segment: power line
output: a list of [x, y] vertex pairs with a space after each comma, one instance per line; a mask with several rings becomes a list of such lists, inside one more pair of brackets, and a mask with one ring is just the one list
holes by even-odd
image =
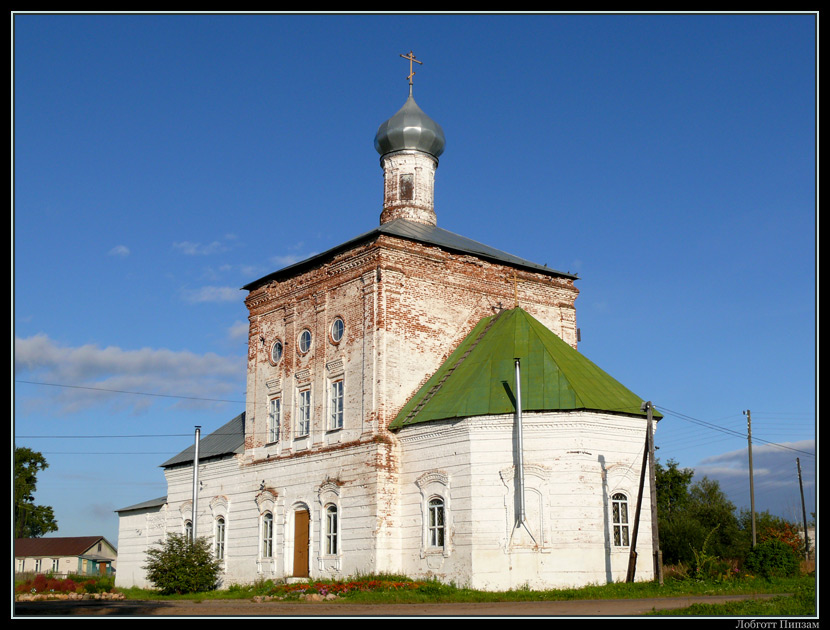
[[146, 396], [157, 397], [172, 398], [210, 402], [219, 402], [243, 404], [247, 401], [219, 399], [215, 399], [199, 397], [163, 394], [110, 389], [97, 387], [70, 385], [51, 383], [20, 380], [15, 380], [16, 383], [30, 384], [37, 385], [63, 388], [88, 390], [104, 392]]
[[[690, 416], [661, 407], [659, 409], [668, 414], [704, 427], [724, 433], [728, 435], [745, 439], [747, 434], [735, 430], [729, 429], [701, 420], [694, 418]], [[767, 445], [796, 452], [802, 453], [815, 458], [815, 453], [812, 453], [755, 437], [753, 439], [758, 442], [762, 442]]]

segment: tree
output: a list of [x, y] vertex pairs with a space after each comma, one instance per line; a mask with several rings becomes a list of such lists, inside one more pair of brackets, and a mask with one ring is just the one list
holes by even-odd
[[14, 453], [14, 520], [15, 538], [27, 538], [40, 537], [49, 532], [57, 531], [58, 525], [51, 506], [38, 506], [34, 504], [34, 496], [36, 489], [38, 473], [49, 466], [42, 454], [25, 447], [16, 447]]
[[147, 552], [147, 564], [143, 567], [147, 572], [147, 578], [164, 594], [181, 594], [210, 591], [216, 588], [222, 564], [213, 556], [209, 539], [199, 538], [193, 541], [185, 534], [169, 534], [165, 542], [159, 541], [159, 546], [150, 548]]
[[708, 554], [722, 558], [735, 557], [740, 555], [738, 546], [739, 528], [734, 505], [726, 498], [717, 481], [705, 477], [693, 484], [694, 469], [679, 469], [676, 461], [670, 459], [664, 468], [658, 461], [655, 466], [659, 536], [664, 561], [668, 564], [694, 564], [705, 544]]

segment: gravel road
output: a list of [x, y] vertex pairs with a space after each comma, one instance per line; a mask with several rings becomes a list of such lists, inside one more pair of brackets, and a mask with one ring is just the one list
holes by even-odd
[[[560, 602], [537, 601], [533, 602], [406, 604], [394, 605], [371, 605], [342, 602], [256, 602], [244, 600], [164, 601], [71, 601], [15, 602], [14, 616], [102, 616], [125, 617], [177, 616], [276, 616], [299, 617], [319, 616], [342, 617], [367, 617], [376, 616], [399, 617], [429, 616], [438, 617], [471, 616], [530, 616], [603, 617], [637, 616], [656, 610], [678, 609], [687, 607], [695, 603], [719, 603], [751, 598], [746, 596], [690, 596], [641, 599], [611, 600], [584, 600]], [[765, 594], [750, 596], [756, 599], [775, 596]]]

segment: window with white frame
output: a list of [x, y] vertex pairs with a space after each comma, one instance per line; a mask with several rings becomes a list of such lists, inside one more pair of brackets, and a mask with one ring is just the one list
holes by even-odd
[[335, 344], [339, 343], [342, 340], [345, 329], [345, 325], [343, 319], [340, 317], [336, 317], [333, 321], [330, 329], [331, 339]]
[[193, 530], [192, 521], [186, 520], [184, 523], [184, 532], [186, 539], [192, 541], [193, 535]]
[[621, 547], [627, 547], [630, 545], [629, 540], [629, 529], [628, 500], [626, 495], [622, 493], [615, 493], [612, 497], [612, 512], [613, 542], [614, 546]]
[[226, 525], [224, 517], [219, 516], [215, 522], [215, 555], [218, 560], [223, 560], [225, 555], [226, 533]]
[[435, 548], [443, 548], [445, 539], [445, 519], [444, 502], [442, 498], [438, 497], [434, 497], [428, 501], [428, 512], [427, 537], [428, 547]]
[[271, 444], [279, 441], [279, 437], [281, 416], [281, 398], [274, 398], [269, 401], [269, 408], [267, 434], [267, 443]]
[[273, 549], [274, 527], [273, 515], [270, 511], [264, 513], [262, 516], [262, 535], [261, 556], [264, 558], [271, 558], [273, 555]]
[[344, 382], [342, 378], [331, 382], [330, 387], [329, 418], [329, 430], [343, 429], [343, 412], [344, 390]]
[[276, 340], [271, 347], [270, 360], [273, 365], [277, 365], [280, 361], [282, 357], [283, 353], [283, 345], [280, 340]]
[[299, 391], [297, 429], [297, 433], [298, 437], [307, 436], [310, 430], [311, 408], [311, 389], [307, 388]]
[[59, 572], [59, 558], [52, 558], [52, 563], [51, 570], [56, 573]]
[[325, 518], [325, 553], [328, 555], [336, 555], [338, 552], [338, 510], [336, 505], [331, 504], [326, 507]]
[[303, 329], [298, 338], [298, 345], [299, 351], [303, 354], [308, 353], [311, 347], [312, 339], [311, 332], [307, 329]]
[[41, 558], [37, 558], [35, 559], [34, 570], [37, 574], [38, 573], [42, 571], [42, 560]]

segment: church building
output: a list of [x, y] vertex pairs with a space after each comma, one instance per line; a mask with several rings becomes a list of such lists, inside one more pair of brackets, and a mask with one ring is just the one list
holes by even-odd
[[[199, 441], [198, 456], [194, 445], [162, 464], [168, 485], [167, 496], [119, 510], [117, 585], [145, 585], [146, 550], [170, 533], [194, 532], [210, 539], [223, 568], [222, 585], [294, 578], [334, 578], [383, 573], [444, 580], [480, 589], [565, 587], [624, 580], [628, 567], [648, 423], [643, 401], [577, 351], [576, 277], [495, 249], [438, 227], [434, 201], [435, 172], [446, 143], [442, 129], [414, 102], [410, 72], [409, 95], [401, 109], [379, 127], [374, 141], [383, 174], [383, 203], [377, 227], [333, 248], [246, 284], [249, 325], [246, 411]], [[652, 579], [649, 486], [644, 484], [636, 579]], [[198, 484], [194, 483], [194, 460], [198, 460]]]

